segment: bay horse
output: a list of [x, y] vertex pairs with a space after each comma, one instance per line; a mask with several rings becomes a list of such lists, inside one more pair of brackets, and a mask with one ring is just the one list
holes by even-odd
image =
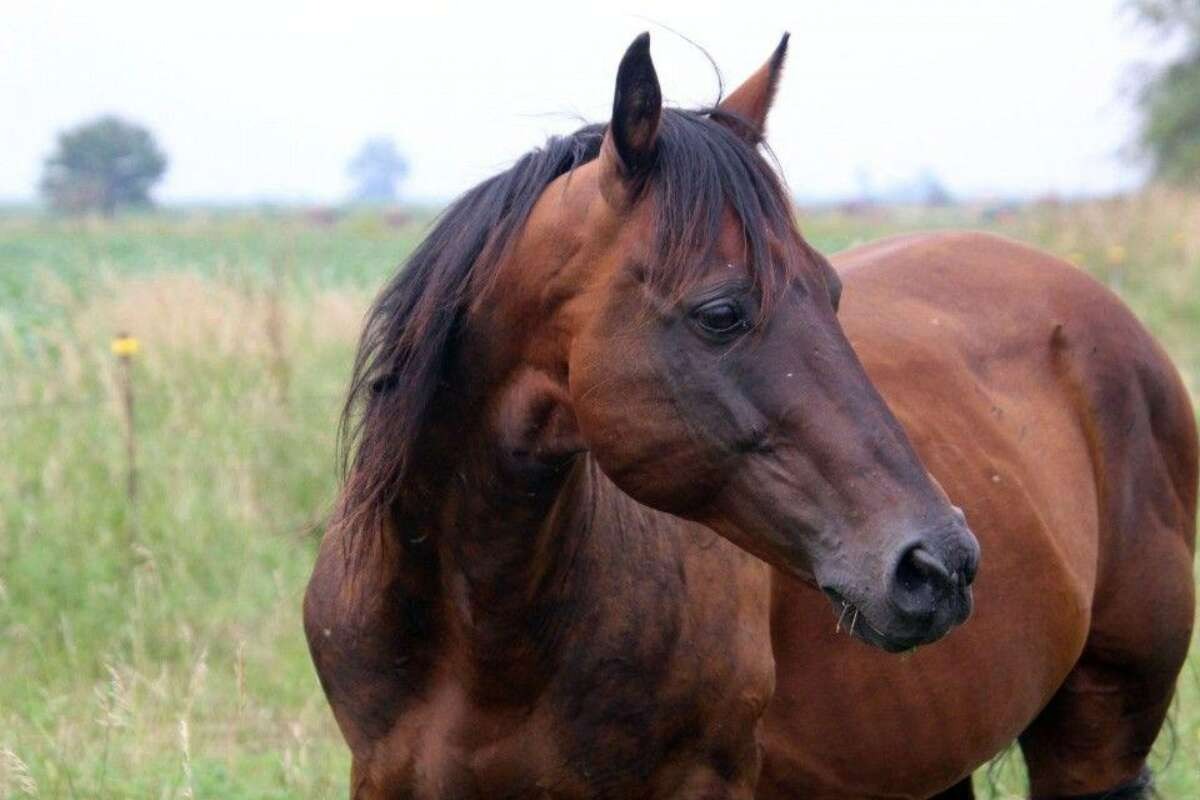
[[376, 301], [366, 321], [346, 406], [347, 477], [304, 600], [304, 625], [319, 678], [352, 754], [351, 796], [362, 798], [968, 798], [971, 771], [1019, 738], [1037, 798], [1137, 796], [1147, 787], [1145, 765], [1187, 650], [1194, 605], [1191, 568], [1197, 493], [1197, 441], [1190, 401], [1166, 355], [1115, 297], [1072, 266], [992, 235], [949, 233], [896, 238], [826, 259], [799, 234], [783, 184], [759, 150], [785, 55], [787, 36], [765, 65], [717, 106], [692, 112], [665, 107], [644, 33], [629, 47], [618, 69], [612, 120], [552, 140], [454, 202]]

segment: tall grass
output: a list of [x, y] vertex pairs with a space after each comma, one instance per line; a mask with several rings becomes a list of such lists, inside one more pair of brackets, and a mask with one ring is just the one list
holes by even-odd
[[[335, 483], [333, 440], [342, 387], [368, 290], [411, 244], [415, 232], [355, 219], [329, 231], [284, 220], [138, 218], [114, 223], [63, 223], [21, 218], [0, 223], [5, 297], [0, 297], [0, 673], [0, 797], [15, 792], [51, 797], [322, 797], [345, 794], [346, 757], [313, 676], [299, 629], [299, 598]], [[116, 331], [130, 331], [142, 344], [133, 364], [140, 493], [132, 506], [125, 493], [120, 401], [109, 341]]]
[[[419, 231], [365, 215], [327, 226], [282, 216], [194, 214], [137, 217], [108, 222], [61, 222], [26, 216], [0, 218], [0, 753], [0, 797], [325, 797], [346, 795], [347, 758], [308, 661], [300, 629], [299, 602], [325, 515], [334, 496], [334, 428], [360, 319], [372, 292], [412, 245]], [[1118, 290], [1161, 337], [1196, 390], [1200, 385], [1200, 199], [1158, 191], [1122, 200], [1022, 209], [985, 225], [1065, 255]], [[1164, 797], [1200, 797], [1200, 656], [1195, 652], [1183, 679], [1174, 731], [1156, 757]], [[969, 210], [853, 216], [829, 212], [803, 216], [803, 226], [815, 244], [830, 249], [893, 232], [934, 225], [982, 224]], [[127, 330], [142, 343], [134, 362], [139, 491], [135, 504], [125, 496], [122, 414], [110, 337]], [[996, 779], [996, 796], [1021, 796], [1019, 759]]]

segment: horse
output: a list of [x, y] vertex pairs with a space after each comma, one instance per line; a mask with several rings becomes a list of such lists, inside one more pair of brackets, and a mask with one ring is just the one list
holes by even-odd
[[551, 140], [452, 203], [367, 313], [344, 413], [345, 479], [304, 599], [304, 627], [319, 680], [350, 751], [353, 798], [970, 798], [970, 772], [1019, 739], [1036, 797], [1138, 796], [1148, 785], [1145, 757], [1162, 723], [1191, 635], [1198, 440], [1189, 398], [1167, 356], [1117, 298], [1077, 269], [1023, 245], [980, 233], [929, 234], [886, 240], [826, 259], [802, 238], [781, 178], [764, 155], [766, 120], [781, 76], [788, 38], [742, 86], [708, 109], [665, 108], [646, 33], [633, 41], [618, 66], [611, 120]]

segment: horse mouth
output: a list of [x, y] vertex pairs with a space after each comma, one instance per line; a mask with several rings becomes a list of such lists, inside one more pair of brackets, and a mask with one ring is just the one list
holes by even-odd
[[940, 637], [904, 637], [887, 634], [875, 627], [859, 606], [849, 601], [836, 589], [822, 587], [822, 590], [831, 601], [837, 620], [835, 632], [840, 633], [845, 632], [865, 643], [889, 653], [900, 653], [909, 651]]

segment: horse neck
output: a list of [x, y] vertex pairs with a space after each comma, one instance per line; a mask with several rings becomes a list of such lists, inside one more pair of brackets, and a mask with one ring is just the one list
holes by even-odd
[[[549, 679], [570, 639], [579, 635], [583, 617], [594, 609], [599, 594], [633, 582], [626, 573], [672, 559], [663, 535], [684, 522], [647, 509], [616, 488], [586, 452], [573, 456], [558, 469], [542, 470], [512, 463], [510, 442], [502, 442], [489, 410], [501, 403], [528, 363], [521, 345], [499, 354], [496, 343], [518, 340], [509, 326], [523, 314], [502, 314], [503, 308], [520, 308], [527, 320], [535, 313], [511, 298], [522, 293], [513, 290], [503, 307], [492, 308], [487, 328], [477, 319], [456, 360], [470, 368], [455, 369], [448, 383], [456, 387], [432, 425], [418, 474], [425, 474], [409, 505], [426, 521], [415, 530], [435, 551], [446, 644], [462, 657], [451, 659], [479, 692], [509, 701], [535, 692]], [[544, 362], [532, 372], [554, 373], [553, 358], [542, 354]], [[545, 345], [550, 336], [530, 337]]]
[[586, 454], [579, 455], [552, 486], [532, 487], [494, 467], [490, 458], [466, 458], [447, 490], [436, 532], [448, 645], [462, 657], [453, 660], [468, 674], [462, 676], [479, 696], [503, 698], [505, 702], [536, 694], [553, 675], [559, 654], [569, 651], [569, 642], [583, 634], [584, 615], [592, 611], [599, 593], [624, 582], [620, 574], [633, 569], [632, 560], [652, 557], [630, 542], [654, 541], [647, 529], [670, 526], [672, 519], [644, 508], [618, 490]]

